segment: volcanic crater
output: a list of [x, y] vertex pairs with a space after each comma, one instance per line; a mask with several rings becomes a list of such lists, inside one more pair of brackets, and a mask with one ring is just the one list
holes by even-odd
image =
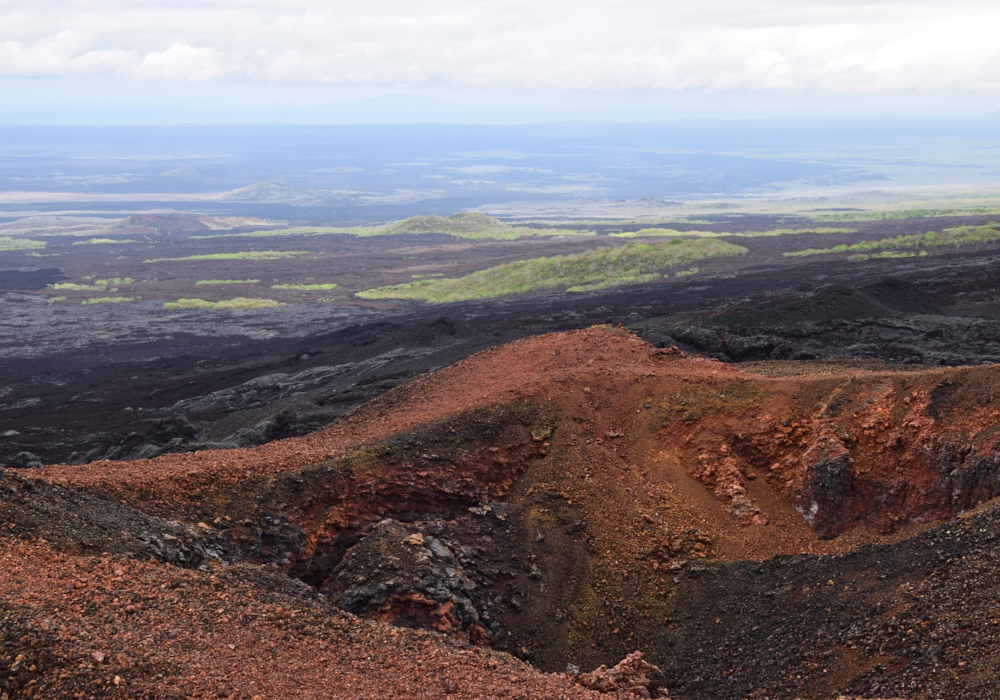
[[[484, 351], [389, 390], [320, 431], [251, 448], [167, 454], [152, 459], [8, 470], [0, 477], [4, 598], [2, 625], [7, 672], [0, 686], [9, 697], [598, 697], [606, 695], [685, 698], [997, 697], [992, 683], [1000, 668], [1000, 617], [995, 604], [1000, 483], [1000, 367], [865, 369], [834, 362], [805, 365], [774, 361], [741, 366], [651, 345], [624, 328], [607, 325], [528, 338]], [[577, 675], [627, 658], [617, 669]]]

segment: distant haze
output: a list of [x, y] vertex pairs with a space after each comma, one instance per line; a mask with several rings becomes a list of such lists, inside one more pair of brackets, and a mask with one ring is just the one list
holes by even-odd
[[474, 207], [497, 213], [565, 209], [572, 203], [653, 200], [640, 206], [662, 209], [661, 215], [674, 215], [677, 201], [753, 198], [823, 197], [877, 191], [920, 198], [958, 192], [996, 193], [1000, 184], [1000, 118], [863, 118], [835, 119], [692, 120], [641, 124], [439, 125], [99, 127], [5, 127], [0, 130], [0, 211], [46, 210], [131, 211], [175, 209], [333, 223], [377, 223], [421, 213], [449, 214]]
[[1000, 109], [1000, 55], [996, 38], [1000, 9], [996, 2], [919, 0], [874, 3], [857, 0], [550, 1], [392, 0], [324, 3], [222, 0], [135, 3], [122, 0], [15, 2], [0, 2], [0, 121], [11, 122], [331, 121], [428, 120], [514, 121], [544, 118], [659, 118], [702, 113], [722, 117], [742, 114], [871, 112], [973, 114]]

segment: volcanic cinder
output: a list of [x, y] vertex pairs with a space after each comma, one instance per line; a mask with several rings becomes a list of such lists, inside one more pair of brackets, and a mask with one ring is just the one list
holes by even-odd
[[[49, 466], [3, 475], [0, 620], [10, 673], [6, 692], [29, 697], [91, 697], [586, 697], [666, 694], [676, 698], [990, 697], [999, 666], [995, 498], [1000, 490], [1000, 369], [991, 366], [890, 371], [770, 363], [766, 374], [744, 372], [716, 360], [655, 348], [624, 330], [606, 326], [530, 338], [486, 351], [399, 386], [318, 432], [253, 448], [165, 455], [151, 460]], [[574, 670], [611, 666], [638, 649], [619, 668], [574, 677]]]

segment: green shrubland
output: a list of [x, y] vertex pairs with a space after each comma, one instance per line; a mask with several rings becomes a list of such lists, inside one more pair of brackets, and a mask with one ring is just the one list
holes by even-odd
[[928, 251], [922, 250], [919, 253], [907, 252], [885, 251], [869, 255], [867, 254], [856, 254], [849, 257], [849, 261], [865, 261], [871, 259], [895, 259], [917, 257], [925, 257], [929, 255]]
[[247, 284], [256, 284], [261, 281], [258, 279], [246, 279], [242, 280], [226, 279], [212, 279], [208, 280], [199, 280], [195, 282], [196, 286], [211, 285]]
[[0, 252], [4, 252], [37, 249], [44, 248], [47, 242], [37, 240], [18, 238], [7, 236], [0, 236]]
[[747, 250], [743, 247], [711, 239], [674, 240], [658, 244], [632, 243], [612, 248], [600, 248], [577, 254], [535, 258], [508, 263], [472, 273], [460, 278], [426, 279], [359, 292], [357, 296], [367, 299], [414, 299], [437, 303], [505, 296], [541, 290], [563, 288], [570, 292], [588, 291], [623, 285], [647, 282], [659, 277], [661, 270], [711, 258], [746, 254]]
[[737, 237], [768, 237], [795, 234], [821, 234], [844, 233], [856, 233], [857, 229], [843, 228], [820, 227], [818, 228], [784, 229], [776, 229], [760, 231], [730, 232], [715, 232], [696, 230], [683, 231], [666, 228], [646, 228], [631, 232], [613, 233], [609, 236], [620, 238], [671, 237], [696, 237], [700, 238]]
[[1000, 224], [993, 222], [980, 226], [962, 226], [946, 229], [939, 233], [933, 231], [922, 234], [903, 235], [872, 241], [862, 241], [855, 244], [843, 244], [829, 248], [819, 249], [814, 248], [784, 253], [784, 257], [806, 257], [815, 255], [838, 254], [848, 253], [873, 257], [894, 257], [889, 255], [881, 255], [881, 251], [892, 251], [922, 249], [925, 254], [928, 248], [951, 247], [989, 243], [1000, 240]]
[[338, 287], [338, 285], [334, 283], [319, 283], [317, 284], [281, 284], [271, 285], [271, 289], [284, 290], [315, 291], [325, 291], [334, 289]]
[[129, 277], [123, 278], [113, 278], [93, 280], [91, 283], [77, 283], [67, 282], [48, 285], [55, 290], [78, 291], [117, 291], [117, 286], [124, 285], [130, 285], [136, 282], [134, 279]]
[[81, 301], [82, 305], [97, 304], [120, 303], [125, 303], [134, 301], [134, 297], [123, 297], [119, 296], [113, 297], [107, 296], [105, 297], [100, 297], [88, 299]]
[[989, 215], [1000, 213], [1000, 209], [993, 207], [968, 207], [966, 208], [946, 208], [942, 209], [920, 208], [893, 210], [870, 210], [839, 212], [815, 214], [810, 217], [818, 221], [873, 221], [894, 220], [914, 218], [931, 218], [949, 216]]
[[271, 308], [285, 305], [272, 299], [236, 297], [232, 299], [214, 302], [198, 298], [181, 298], [174, 302], [167, 302], [163, 304], [163, 309], [199, 309], [232, 310]]
[[65, 283], [58, 283], [50, 285], [51, 289], [69, 291], [107, 291], [106, 287], [90, 284], [84, 284], [67, 282]]
[[253, 261], [282, 259], [307, 254], [307, 251], [245, 251], [229, 253], [220, 253], [195, 255], [173, 258], [160, 258], [144, 260], [143, 263], [150, 263], [184, 261], [242, 260], [249, 260]]

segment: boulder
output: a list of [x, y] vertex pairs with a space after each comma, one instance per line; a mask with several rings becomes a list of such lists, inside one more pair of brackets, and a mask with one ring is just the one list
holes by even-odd
[[627, 656], [613, 668], [609, 669], [603, 665], [589, 673], [581, 674], [576, 677], [576, 682], [584, 687], [613, 697], [620, 700], [630, 700], [637, 698], [669, 698], [668, 692], [664, 686], [666, 677], [657, 666], [645, 662], [641, 652], [636, 651]]
[[16, 469], [33, 468], [41, 468], [44, 464], [41, 458], [27, 451], [22, 451], [12, 458], [9, 466]]

